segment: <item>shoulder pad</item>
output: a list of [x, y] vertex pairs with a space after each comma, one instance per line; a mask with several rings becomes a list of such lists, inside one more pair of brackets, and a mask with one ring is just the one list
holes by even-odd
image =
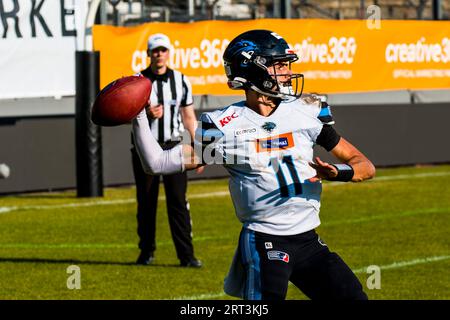
[[209, 112], [205, 112], [201, 114], [199, 120], [202, 124], [212, 124], [212, 125], [214, 124], [212, 120], [210, 115], [212, 114]]
[[215, 139], [220, 139], [224, 134], [220, 131], [212, 120], [209, 112], [207, 112], [200, 115], [200, 122], [195, 132], [195, 142], [203, 145], [204, 146], [209, 144]]
[[301, 96], [301, 100], [306, 104], [315, 105], [319, 106], [321, 101], [320, 97], [314, 94], [305, 94]]
[[321, 101], [323, 102], [320, 102], [321, 107], [320, 112], [318, 116], [318, 119], [325, 125], [333, 125], [335, 122], [332, 116], [331, 109], [327, 102]]

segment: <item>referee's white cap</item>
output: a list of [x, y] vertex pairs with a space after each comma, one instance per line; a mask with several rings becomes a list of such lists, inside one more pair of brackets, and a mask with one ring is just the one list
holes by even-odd
[[171, 46], [169, 37], [166, 35], [161, 33], [157, 33], [150, 36], [148, 40], [148, 48], [150, 51], [156, 48], [161, 47], [167, 48], [169, 51], [171, 48]]

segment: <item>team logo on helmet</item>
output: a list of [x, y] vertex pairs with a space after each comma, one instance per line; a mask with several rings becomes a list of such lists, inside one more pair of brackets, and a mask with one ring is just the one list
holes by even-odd
[[[252, 55], [257, 48], [257, 46], [254, 42], [247, 40], [241, 40], [236, 43], [229, 49], [230, 51], [230, 55], [233, 56], [237, 54], [241, 54], [242, 52], [246, 53], [245, 56], [248, 57]], [[246, 59], [242, 61], [241, 66], [244, 67], [248, 64], [248, 60]]]
[[228, 79], [228, 87], [234, 90], [245, 89], [250, 89], [264, 95], [287, 100], [300, 97], [303, 89], [303, 75], [295, 72], [275, 69], [276, 62], [285, 62], [289, 64], [289, 70], [292, 63], [299, 59], [295, 52], [280, 35], [268, 30], [251, 30], [241, 34], [231, 41], [225, 51], [223, 56], [226, 74]]
[[268, 80], [264, 81], [263, 84], [264, 88], [269, 89], [271, 89], [273, 86], [272, 82]]

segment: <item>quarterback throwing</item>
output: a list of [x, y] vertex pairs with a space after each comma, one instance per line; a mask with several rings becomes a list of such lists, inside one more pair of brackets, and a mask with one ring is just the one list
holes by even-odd
[[[301, 97], [303, 85], [303, 75], [292, 72], [290, 66], [298, 58], [280, 35], [268, 30], [251, 30], [236, 37], [228, 46], [224, 53], [224, 65], [229, 87], [235, 90], [245, 90], [245, 100], [212, 112], [202, 113], [194, 144], [179, 144], [176, 148], [163, 151], [148, 130], [147, 118], [144, 110], [133, 122], [134, 137], [144, 170], [152, 174], [168, 174], [214, 163], [223, 164], [230, 174], [229, 187], [237, 217], [243, 223], [237, 249], [223, 287], [227, 294], [246, 299], [285, 299], [289, 281], [312, 299], [367, 299], [360, 282], [343, 260], [324, 243], [315, 231], [320, 224], [319, 216], [322, 179], [357, 182], [372, 178], [375, 174], [375, 167], [356, 147], [339, 135], [333, 127], [334, 122], [328, 105], [313, 96], [308, 95]], [[338, 158], [338, 164], [329, 164], [318, 158], [313, 159], [313, 148], [317, 143]]]

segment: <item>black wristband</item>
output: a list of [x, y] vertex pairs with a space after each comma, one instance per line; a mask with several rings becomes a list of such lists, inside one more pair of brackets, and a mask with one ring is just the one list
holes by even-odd
[[330, 164], [333, 166], [337, 169], [338, 173], [336, 177], [327, 179], [333, 181], [340, 181], [344, 182], [351, 181], [354, 175], [354, 171], [351, 165], [345, 164]]

